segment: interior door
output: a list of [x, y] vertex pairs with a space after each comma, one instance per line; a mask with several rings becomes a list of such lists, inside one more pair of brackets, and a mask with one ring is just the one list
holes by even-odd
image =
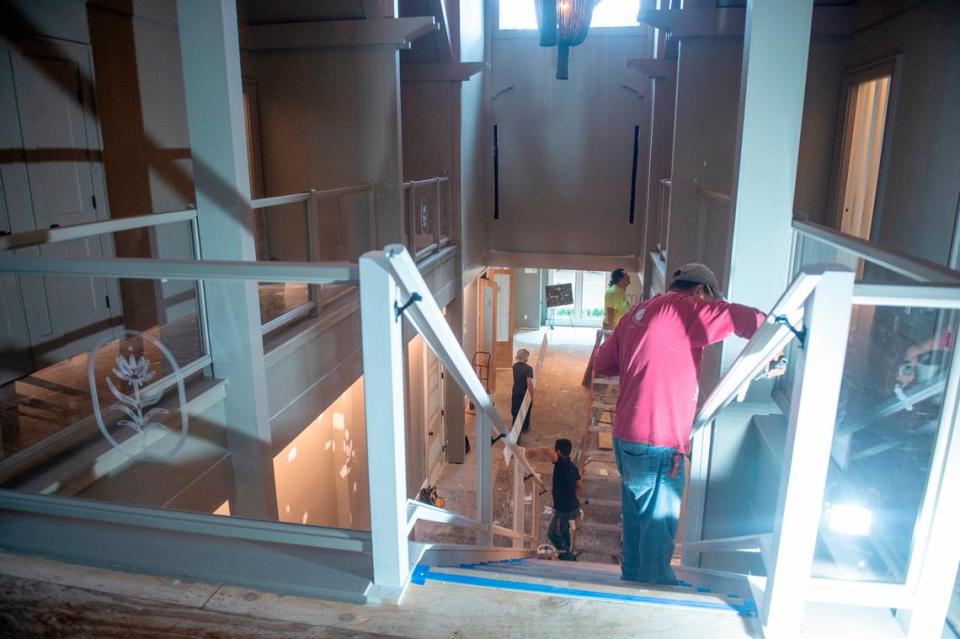
[[[89, 48], [69, 44], [32, 43], [8, 54], [14, 81], [18, 121], [28, 186], [30, 211], [20, 212], [16, 230], [42, 229], [93, 222], [108, 218], [99, 146], [99, 135], [92, 107], [91, 88], [84, 79], [90, 77]], [[105, 335], [112, 333], [120, 312], [120, 302], [116, 281], [99, 278], [66, 278], [46, 276], [20, 277], [23, 304], [35, 357], [44, 363], [65, 358], [85, 350]], [[23, 252], [49, 257], [101, 257], [112, 253], [111, 238], [95, 237], [43, 246]]]
[[[478, 350], [491, 354], [491, 368], [493, 368], [492, 356], [494, 349], [497, 302], [497, 288], [494, 282], [485, 277], [479, 279], [479, 295], [480, 301], [479, 305], [480, 311], [478, 319], [478, 333], [479, 339]], [[488, 374], [488, 390], [493, 394], [496, 386], [496, 377], [495, 372], [491, 370]]]
[[[503, 268], [489, 269], [488, 274], [496, 286], [496, 310], [494, 318], [493, 337], [493, 355], [492, 359], [494, 368], [510, 368], [513, 361], [513, 335], [514, 331], [513, 302], [514, 293], [513, 286], [513, 277], [511, 269]], [[491, 371], [491, 377], [495, 376]]]
[[[0, 384], [4, 384], [30, 373], [33, 369], [29, 334], [21, 298], [19, 282], [16, 275], [8, 273], [0, 276]], [[13, 212], [29, 209], [30, 204], [28, 194], [26, 171], [23, 162], [1, 162], [0, 167], [0, 231], [8, 233], [23, 229], [17, 227], [13, 218]], [[19, 149], [21, 137], [19, 132], [16, 99], [13, 87], [13, 78], [9, 52], [0, 48], [0, 149]]]
[[427, 482], [432, 485], [435, 472], [443, 454], [443, 445], [445, 440], [443, 398], [443, 377], [441, 364], [431, 349], [425, 346], [423, 350], [424, 360], [424, 415], [427, 469]]

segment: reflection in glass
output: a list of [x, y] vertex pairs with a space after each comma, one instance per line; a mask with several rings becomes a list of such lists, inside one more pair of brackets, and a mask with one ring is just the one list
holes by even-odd
[[853, 312], [819, 537], [814, 568], [814, 576], [859, 581], [904, 582], [916, 526], [933, 461], [948, 373], [957, 331], [957, 313], [933, 309], [854, 306]]

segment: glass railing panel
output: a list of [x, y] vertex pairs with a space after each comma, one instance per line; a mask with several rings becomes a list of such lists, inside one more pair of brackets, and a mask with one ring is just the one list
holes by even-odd
[[828, 264], [845, 266], [855, 272], [856, 283], [873, 284], [915, 284], [921, 280], [884, 267], [866, 260], [849, 251], [814, 237], [797, 234], [796, 245], [794, 259], [794, 274], [798, 273], [805, 266]]
[[[200, 310], [200, 291], [196, 282], [9, 274], [4, 278], [9, 284], [19, 282], [27, 323], [23, 336], [10, 336], [23, 346], [16, 375], [6, 379], [0, 388], [0, 422], [2, 426], [0, 460], [9, 460], [12, 456], [39, 445], [49, 438], [63, 436], [65, 431], [82, 422], [92, 423], [97, 408], [103, 409], [115, 401], [104, 381], [96, 387], [97, 402], [93, 398], [88, 372], [92, 369], [97, 374], [136, 365], [143, 356], [152, 362], [150, 370], [142, 373], [146, 384], [156, 383], [206, 355]], [[99, 304], [103, 291], [113, 296], [109, 305]], [[165, 344], [171, 357], [165, 357], [161, 344]]]
[[[317, 198], [315, 205], [315, 221], [313, 225], [313, 241], [312, 254], [314, 260], [357, 263], [362, 254], [374, 248], [374, 221], [371, 214], [373, 205], [373, 194], [371, 190], [366, 190]], [[318, 286], [318, 302], [322, 306], [339, 297], [351, 289], [349, 285], [326, 284]]]
[[[768, 381], [751, 390], [750, 396], [743, 402], [733, 401], [720, 410], [709, 433], [710, 458], [706, 480], [701, 539], [711, 540], [771, 533], [774, 525], [786, 437], [787, 419], [770, 397]], [[729, 552], [703, 554], [701, 567], [753, 574], [765, 574], [765, 567], [759, 553]]]
[[[359, 313], [297, 344], [297, 348], [271, 352], [260, 364], [266, 385], [264, 414], [269, 423], [258, 423], [251, 399], [255, 370], [235, 356], [244, 349], [236, 320], [217, 317], [224, 300], [237, 301], [245, 282], [208, 281], [203, 288], [210, 307], [210, 333], [216, 341], [233, 334], [236, 350], [215, 349], [213, 358], [204, 357], [200, 313], [187, 314], [154, 316], [153, 325], [133, 328], [121, 313], [111, 334], [86, 345], [67, 360], [51, 364], [0, 388], [2, 439], [0, 443], [0, 488], [117, 504], [368, 531], [370, 520]], [[161, 286], [161, 280], [143, 280], [109, 280], [119, 290]], [[255, 326], [246, 339], [261, 339]], [[58, 276], [76, 283], [90, 278]]]
[[928, 481], [935, 465], [934, 454], [940, 432], [940, 421], [960, 315], [955, 311], [930, 308], [882, 307], [854, 305], [852, 317], [814, 569], [814, 576], [845, 580], [903, 583], [906, 575]]
[[436, 184], [432, 182], [420, 183], [414, 182], [410, 188], [411, 207], [410, 211], [413, 240], [412, 245], [414, 256], [419, 254], [435, 244], [437, 228], [438, 197]]
[[[255, 210], [256, 239], [257, 259], [261, 261], [309, 261], [309, 252], [307, 226], [307, 210], [306, 201]], [[310, 302], [310, 290], [305, 283], [259, 283], [261, 323], [265, 325]]]
[[452, 239], [452, 230], [451, 226], [452, 222], [453, 202], [452, 197], [451, 182], [449, 178], [445, 178], [439, 184], [439, 214], [440, 236], [442, 242], [449, 241]]

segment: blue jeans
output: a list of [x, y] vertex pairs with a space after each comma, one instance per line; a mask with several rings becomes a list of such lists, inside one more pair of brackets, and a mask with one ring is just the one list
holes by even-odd
[[548, 537], [551, 542], [559, 553], [569, 552], [572, 550], [571, 546], [570, 521], [576, 519], [579, 515], [579, 508], [578, 510], [569, 512], [560, 512], [555, 510], [549, 526]]
[[657, 584], [676, 585], [677, 581], [670, 565], [678, 523], [684, 483], [684, 457], [674, 449], [653, 446], [614, 438], [614, 448], [617, 464], [622, 480], [623, 548], [621, 567], [622, 579]]

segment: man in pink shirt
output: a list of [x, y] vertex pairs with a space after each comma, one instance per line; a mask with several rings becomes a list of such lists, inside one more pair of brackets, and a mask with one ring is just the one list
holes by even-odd
[[670, 566], [684, 485], [684, 458], [690, 453], [690, 433], [697, 408], [700, 364], [704, 348], [733, 334], [749, 339], [765, 321], [765, 314], [756, 309], [723, 301], [715, 274], [703, 264], [688, 264], [674, 272], [668, 291], [632, 308], [598, 351], [593, 366], [597, 375], [620, 375], [620, 390], [613, 427], [615, 456], [622, 479], [623, 542], [622, 579], [672, 585], [678, 583]]

